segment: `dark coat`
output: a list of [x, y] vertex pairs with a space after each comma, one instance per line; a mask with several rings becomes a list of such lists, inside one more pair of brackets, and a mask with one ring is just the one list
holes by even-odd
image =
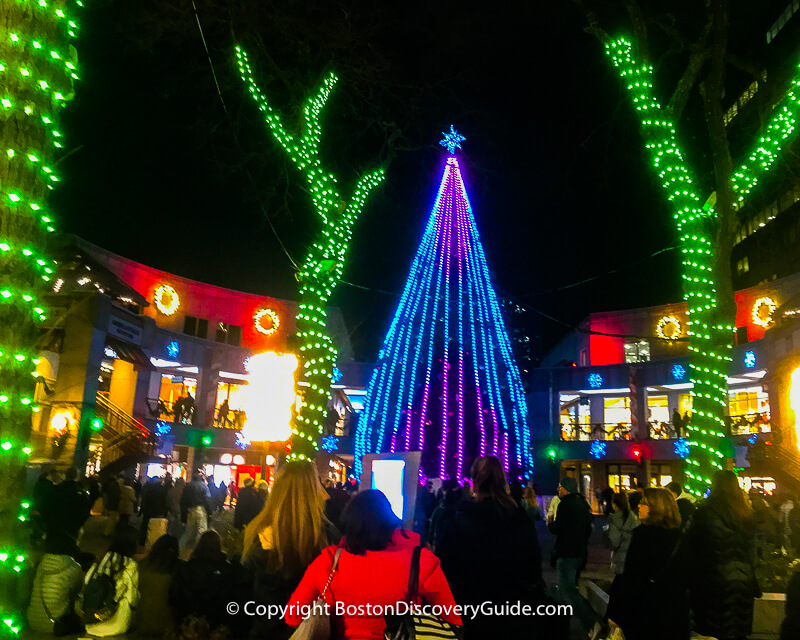
[[[254, 543], [243, 560], [243, 565], [252, 588], [252, 600], [258, 605], [272, 605], [285, 606], [305, 573], [306, 566], [288, 576], [276, 570], [277, 553], [274, 549], [264, 550], [259, 537], [257, 535]], [[253, 618], [249, 637], [253, 640], [287, 640], [295, 630], [286, 624], [281, 616], [260, 616]], [[338, 544], [341, 539], [341, 533], [333, 526], [326, 526], [325, 533], [329, 544]]]
[[760, 596], [755, 573], [755, 526], [752, 519], [738, 524], [726, 507], [712, 497], [696, 510], [687, 534], [687, 540], [692, 570], [691, 577], [690, 594], [696, 632], [720, 638], [732, 638], [745, 637], [751, 633], [753, 620], [754, 598]]
[[624, 572], [615, 579], [609, 604], [609, 617], [623, 628], [626, 640], [687, 640], [690, 636], [686, 573], [681, 564], [681, 549], [676, 548], [680, 540], [680, 530], [642, 524], [634, 530], [625, 562]]
[[[42, 514], [49, 547], [52, 553], [60, 552], [70, 555], [77, 553], [77, 541], [80, 531], [90, 514], [91, 506], [89, 494], [77, 482], [67, 480], [55, 486], [52, 490], [48, 501]], [[62, 551], [55, 551], [56, 547]]]
[[167, 499], [167, 487], [158, 481], [148, 481], [142, 489], [141, 496], [141, 514], [143, 518], [162, 518], [166, 517], [168, 512]]
[[681, 531], [684, 532], [687, 530], [696, 509], [696, 505], [692, 501], [687, 498], [677, 499], [677, 504], [681, 520]]
[[560, 501], [557, 508], [555, 520], [549, 524], [549, 529], [556, 537], [554, 548], [555, 555], [560, 558], [586, 558], [588, 541], [591, 534], [592, 524], [592, 517], [591, 508], [583, 496], [576, 493], [571, 493], [564, 496]]
[[795, 640], [800, 637], [800, 573], [795, 573], [790, 580], [787, 588], [786, 611], [786, 616], [782, 623], [780, 630], [780, 640]]
[[[463, 605], [484, 602], [538, 604], [542, 602], [542, 573], [540, 548], [534, 524], [519, 506], [510, 512], [503, 511], [490, 500], [480, 502], [464, 501], [458, 507], [454, 518], [445, 523], [437, 550], [441, 565], [451, 587], [456, 603]], [[474, 619], [463, 618], [466, 638], [514, 638], [531, 637], [535, 631], [535, 620], [533, 616], [508, 615], [504, 616], [478, 616]]]
[[244, 591], [242, 586], [245, 582], [239, 565], [228, 562], [224, 554], [220, 553], [217, 557], [206, 559], [193, 558], [179, 565], [169, 589], [169, 602], [175, 614], [175, 619], [178, 623], [188, 616], [205, 616], [212, 628], [224, 625], [234, 630], [234, 637], [242, 637], [235, 633], [238, 624], [247, 622], [241, 614], [235, 618], [227, 613], [226, 604], [231, 601], [243, 603], [240, 599]]
[[258, 515], [264, 505], [263, 501], [256, 490], [252, 487], [243, 487], [238, 494], [234, 517], [234, 525], [238, 530], [244, 527]]

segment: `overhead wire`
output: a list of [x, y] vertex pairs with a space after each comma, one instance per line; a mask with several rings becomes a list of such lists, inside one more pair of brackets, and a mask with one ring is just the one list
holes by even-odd
[[[194, 0], [192, 0], [192, 5], [203, 45], [206, 53], [218, 95], [231, 130], [235, 142], [241, 152], [243, 148], [234, 129], [233, 122], [222, 94], [215, 69], [205, 37], [197, 8]], [[259, 205], [279, 245], [295, 271], [300, 271], [301, 269], [288, 250], [281, 238], [262, 202], [259, 201]], [[245, 171], [255, 191], [257, 189], [255, 181], [248, 167], [244, 166]]]

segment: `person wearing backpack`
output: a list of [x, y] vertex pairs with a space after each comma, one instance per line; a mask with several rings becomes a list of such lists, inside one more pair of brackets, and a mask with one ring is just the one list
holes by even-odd
[[139, 600], [139, 585], [138, 567], [133, 558], [137, 549], [138, 532], [134, 527], [127, 525], [119, 525], [116, 530], [110, 548], [99, 562], [91, 567], [85, 576], [83, 592], [78, 604], [83, 616], [87, 634], [103, 637], [125, 634], [130, 628], [135, 608]]

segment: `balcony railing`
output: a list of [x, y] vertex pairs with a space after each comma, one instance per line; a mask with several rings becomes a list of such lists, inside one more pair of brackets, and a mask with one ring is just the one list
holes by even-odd
[[613, 440], [627, 440], [631, 439], [631, 423], [597, 423], [591, 424], [561, 423], [561, 439], [567, 441]]
[[154, 419], [181, 424], [193, 424], [193, 419], [195, 411], [195, 406], [193, 401], [189, 403], [177, 401], [171, 402], [158, 398], [147, 398], [147, 406], [149, 415]]
[[765, 411], [758, 413], [751, 413], [738, 415], [734, 415], [726, 417], [726, 425], [730, 434], [734, 436], [737, 435], [746, 435], [754, 433], [767, 432], [771, 432], [770, 415], [769, 411]]

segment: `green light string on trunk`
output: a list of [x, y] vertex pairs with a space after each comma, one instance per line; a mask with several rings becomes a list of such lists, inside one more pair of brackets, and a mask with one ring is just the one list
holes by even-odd
[[[730, 357], [734, 327], [722, 317], [714, 280], [715, 246], [712, 232], [716, 221], [713, 209], [703, 205], [683, 154], [675, 138], [675, 125], [653, 93], [653, 67], [639, 60], [630, 41], [622, 37], [606, 42], [605, 49], [619, 73], [638, 113], [643, 134], [656, 170], [673, 209], [673, 214], [680, 237], [683, 255], [683, 289], [689, 312], [690, 367], [693, 390], [693, 415], [689, 425], [691, 452], [686, 461], [690, 490], [696, 495], [703, 495], [711, 483], [711, 474], [722, 467], [723, 455], [721, 448], [725, 434], [724, 421], [727, 403], [727, 367]], [[800, 103], [800, 81], [797, 74], [793, 79], [783, 102], [774, 112], [758, 141], [755, 149], [730, 179], [737, 202], [742, 202], [774, 164], [783, 144], [795, 130]]]
[[246, 53], [237, 45], [236, 56], [241, 76], [265, 118], [268, 128], [303, 176], [315, 211], [321, 222], [321, 227], [309, 250], [298, 274], [300, 302], [296, 320], [304, 378], [308, 385], [304, 390], [302, 403], [293, 429], [292, 447], [287, 459], [313, 460], [322, 436], [333, 369], [337, 353], [327, 329], [326, 307], [331, 295], [342, 276], [345, 258], [355, 223], [370, 193], [385, 178], [382, 167], [361, 176], [348, 203], [342, 199], [335, 175], [323, 167], [319, 149], [322, 131], [320, 117], [329, 96], [337, 81], [337, 76], [331, 72], [325, 79], [316, 94], [309, 98], [304, 109], [303, 131], [301, 135], [292, 135], [283, 125], [281, 116], [275, 111], [257, 85]]
[[0, 174], [0, 622], [0, 634], [15, 636], [21, 631], [21, 613], [15, 610], [13, 592], [17, 576], [31, 567], [19, 525], [28, 521], [32, 503], [22, 498], [26, 465], [33, 450], [30, 442], [31, 414], [38, 411], [34, 398], [38, 359], [33, 348], [47, 314], [43, 296], [54, 271], [54, 263], [46, 255], [47, 236], [55, 231], [52, 214], [47, 205], [49, 194], [59, 179], [53, 169], [56, 151], [64, 146], [64, 137], [58, 126], [59, 114], [73, 94], [73, 82], [77, 79], [77, 53], [71, 43], [79, 28], [70, 13], [84, 3], [64, 0], [9, 0], [0, 6]]

